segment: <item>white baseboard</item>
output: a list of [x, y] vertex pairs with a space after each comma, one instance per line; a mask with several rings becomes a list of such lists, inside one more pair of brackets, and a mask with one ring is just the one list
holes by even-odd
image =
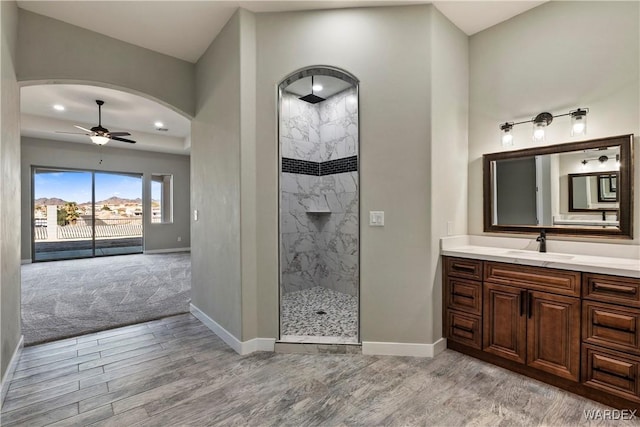
[[30, 264], [32, 263], [32, 259], [22, 259], [21, 261], [21, 265]]
[[244, 342], [239, 340], [232, 334], [202, 311], [194, 305], [190, 303], [190, 312], [219, 337], [236, 352], [241, 355], [245, 355], [257, 351], [274, 351], [275, 343], [275, 338], [255, 338]]
[[432, 344], [402, 343], [384, 342], [372, 342], [362, 341], [362, 354], [367, 355], [378, 355], [401, 356], [424, 357], [431, 358], [443, 351], [446, 347], [446, 339], [441, 338]]
[[17, 366], [24, 343], [24, 338], [25, 337], [21, 336], [18, 344], [13, 354], [1, 381], [0, 392], [0, 408], [4, 402], [5, 397], [8, 391], [9, 384], [13, 376], [15, 370]]
[[162, 249], [144, 250], [144, 254], [154, 254], [164, 253], [185, 252], [190, 252], [192, 248], [188, 247], [183, 247], [185, 248], [170, 248]]

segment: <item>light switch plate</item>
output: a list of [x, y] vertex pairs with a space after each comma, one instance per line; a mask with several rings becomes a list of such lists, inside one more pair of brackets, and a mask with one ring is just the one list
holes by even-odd
[[369, 225], [372, 226], [384, 226], [384, 211], [370, 211], [370, 221]]

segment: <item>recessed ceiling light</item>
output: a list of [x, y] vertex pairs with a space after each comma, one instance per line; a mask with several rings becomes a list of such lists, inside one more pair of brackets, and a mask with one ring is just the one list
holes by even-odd
[[58, 111], [64, 111], [65, 109], [66, 108], [62, 105], [60, 104], [56, 104], [52, 106], [54, 107], [53, 108]]
[[162, 128], [164, 126], [163, 122], [160, 121], [156, 121], [154, 124], [155, 127], [158, 128]]

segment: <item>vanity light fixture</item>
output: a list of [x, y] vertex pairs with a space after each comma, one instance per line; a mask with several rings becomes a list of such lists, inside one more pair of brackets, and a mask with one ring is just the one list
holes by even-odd
[[[583, 170], [587, 169], [588, 162], [596, 162], [601, 169], [607, 166], [609, 161], [613, 159], [612, 157], [605, 155], [601, 155], [601, 156], [589, 158], [586, 158], [580, 161]], [[616, 153], [615, 160], [615, 168], [619, 170], [620, 164], [620, 155]]]
[[513, 139], [512, 130], [515, 125], [529, 123], [533, 123], [533, 133], [532, 137], [534, 142], [541, 142], [545, 141], [545, 133], [546, 129], [552, 122], [555, 117], [571, 116], [571, 136], [586, 135], [587, 121], [586, 117], [589, 110], [588, 108], [579, 108], [564, 114], [553, 115], [547, 112], [540, 113], [530, 120], [518, 122], [506, 122], [500, 125], [501, 135], [501, 142], [503, 147], [508, 147], [513, 145]]

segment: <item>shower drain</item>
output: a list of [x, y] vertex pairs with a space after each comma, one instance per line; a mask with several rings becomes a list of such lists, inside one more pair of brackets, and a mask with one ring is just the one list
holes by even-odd
[[323, 310], [319, 310], [315, 312], [317, 313], [315, 314], [322, 315], [326, 314], [327, 313]]

